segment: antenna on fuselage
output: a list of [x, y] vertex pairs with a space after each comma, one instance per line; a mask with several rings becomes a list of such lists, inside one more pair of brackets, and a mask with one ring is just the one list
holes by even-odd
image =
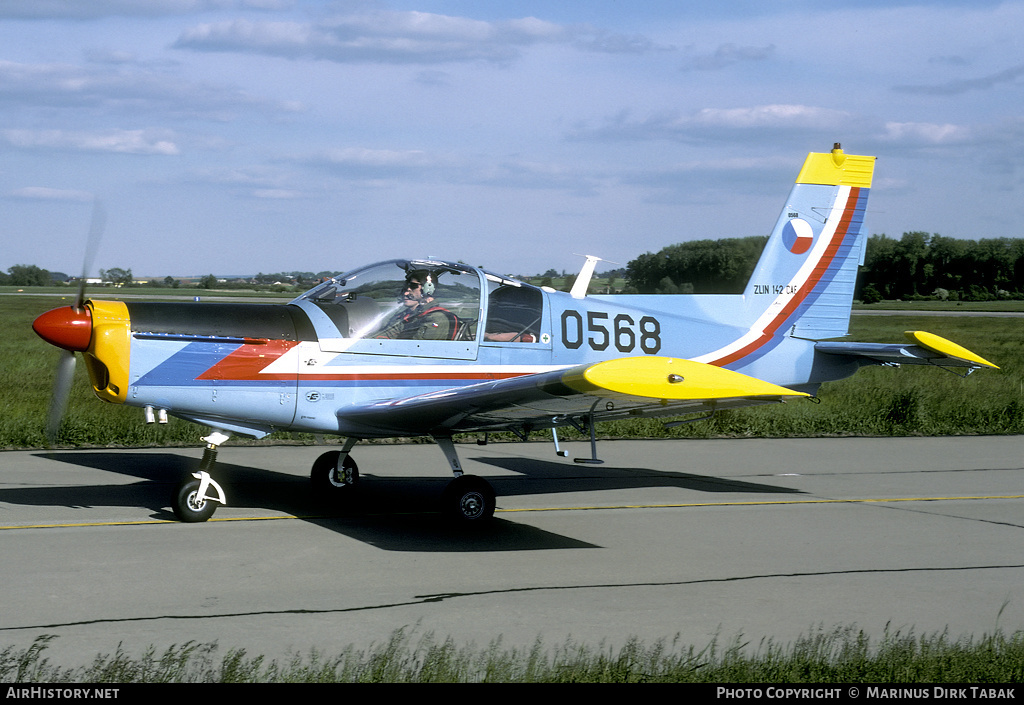
[[584, 256], [586, 259], [570, 291], [570, 295], [574, 298], [579, 299], [585, 298], [588, 290], [589, 285], [594, 273], [597, 262], [602, 261], [608, 262], [612, 264], [618, 264], [592, 255], [582, 255], [575, 253], [578, 256]]

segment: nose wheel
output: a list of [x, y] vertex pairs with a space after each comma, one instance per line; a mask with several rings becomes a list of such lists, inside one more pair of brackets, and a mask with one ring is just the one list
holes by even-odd
[[219, 504], [225, 504], [223, 489], [205, 472], [201, 471], [194, 474], [179, 486], [172, 509], [175, 515], [180, 521], [188, 523], [204, 522], [211, 518]]
[[225, 494], [221, 486], [212, 478], [210, 472], [215, 468], [218, 446], [230, 437], [229, 433], [214, 429], [208, 436], [203, 438], [207, 443], [198, 471], [186, 477], [175, 493], [172, 504], [172, 511], [180, 521], [188, 523], [204, 522], [211, 518], [219, 504], [226, 504]]

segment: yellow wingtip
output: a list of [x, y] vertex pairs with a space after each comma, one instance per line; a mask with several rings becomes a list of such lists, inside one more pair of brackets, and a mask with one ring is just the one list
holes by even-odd
[[753, 397], [807, 397], [811, 395], [726, 369], [686, 359], [661, 357], [633, 357], [615, 359], [594, 364], [562, 381], [568, 385], [588, 394], [598, 390], [633, 397], [672, 400], [693, 400]]

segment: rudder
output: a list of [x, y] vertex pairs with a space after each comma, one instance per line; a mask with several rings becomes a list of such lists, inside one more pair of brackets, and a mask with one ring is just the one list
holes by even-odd
[[754, 327], [767, 335], [788, 332], [797, 337], [819, 339], [846, 335], [858, 268], [862, 261], [865, 238], [863, 219], [872, 179], [875, 157], [846, 155], [837, 143], [831, 153], [810, 153], [807, 158], [744, 293], [751, 314], [758, 317]]

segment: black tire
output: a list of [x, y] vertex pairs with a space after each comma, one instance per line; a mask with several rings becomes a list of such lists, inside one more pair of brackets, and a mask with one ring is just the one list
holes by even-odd
[[347, 492], [351, 493], [352, 488], [358, 484], [359, 480], [358, 466], [350, 454], [346, 456], [341, 473], [337, 468], [337, 462], [341, 451], [330, 451], [321, 455], [313, 464], [310, 477], [315, 490], [331, 493]]
[[200, 486], [200, 480], [192, 479], [183, 483], [178, 489], [173, 506], [173, 512], [180, 521], [188, 523], [204, 522], [211, 518], [217, 507], [217, 503], [210, 500], [197, 500], [198, 491]]
[[496, 505], [496, 496], [493, 488], [485, 479], [472, 475], [463, 475], [451, 481], [445, 490], [442, 501], [444, 513], [457, 522], [467, 524], [483, 524], [492, 519]]

